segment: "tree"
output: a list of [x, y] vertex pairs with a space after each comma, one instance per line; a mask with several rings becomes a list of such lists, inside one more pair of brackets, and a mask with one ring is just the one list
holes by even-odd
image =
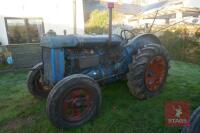
[[86, 24], [85, 32], [90, 34], [91, 33], [101, 34], [109, 32], [108, 31], [108, 13], [109, 12], [105, 11], [94, 10], [90, 15], [90, 17], [87, 23]]

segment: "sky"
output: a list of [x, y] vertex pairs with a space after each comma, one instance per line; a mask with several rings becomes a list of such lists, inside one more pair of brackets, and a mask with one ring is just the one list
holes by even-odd
[[[67, 10], [64, 10], [65, 7], [61, 8], [58, 2], [57, 1], [58, 5], [59, 6], [55, 6], [55, 1], [57, 0], [0, 0], [0, 16], [2, 12], [4, 14], [12, 15], [16, 16], [17, 14], [23, 13], [27, 13], [32, 15], [35, 16], [35, 15], [38, 16], [38, 14], [51, 14], [51, 16], [56, 16], [58, 17], [56, 13], [53, 11], [55, 7], [56, 8], [60, 8], [59, 10], [62, 10], [63, 12]], [[200, 0], [183, 0], [185, 5], [191, 7], [199, 7], [200, 9]], [[150, 3], [151, 3], [159, 1], [160, 0], [142, 0]], [[71, 0], [60, 0], [58, 1], [63, 1], [63, 3], [67, 3], [69, 1], [73, 1]], [[135, 0], [121, 0], [127, 3], [128, 3]], [[115, 2], [120, 0], [108, 0], [106, 1], [110, 1]], [[72, 5], [68, 5], [68, 8], [72, 8]], [[26, 12], [22, 11], [24, 10], [27, 10]], [[23, 8], [22, 4], [23, 6], [24, 4], [24, 9]], [[51, 11], [53, 12], [48, 12]], [[16, 12], [16, 15], [15, 14]], [[53, 17], [52, 18], [53, 20]]]

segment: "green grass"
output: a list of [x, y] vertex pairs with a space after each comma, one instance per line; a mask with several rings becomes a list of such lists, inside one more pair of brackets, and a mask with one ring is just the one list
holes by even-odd
[[[174, 61], [171, 63], [171, 67], [168, 79], [163, 91], [160, 95], [154, 98], [144, 101], [139, 101], [129, 93], [128, 88], [126, 85], [126, 82], [119, 82], [107, 85], [102, 89], [103, 101], [101, 111], [97, 118], [83, 125], [79, 128], [73, 129], [66, 131], [68, 133], [79, 133], [83, 132], [87, 133], [92, 132], [98, 133], [115, 132], [120, 133], [124, 132], [129, 133], [174, 133], [179, 132], [180, 128], [178, 127], [168, 127], [164, 125], [165, 118], [164, 117], [164, 106], [165, 102], [175, 100], [183, 100], [191, 102], [191, 111], [193, 111], [196, 107], [200, 105], [200, 90], [199, 86], [200, 82], [200, 68], [198, 65], [185, 63], [183, 62]], [[0, 74], [0, 133], [7, 133], [11, 132], [18, 133], [49, 133], [66, 132], [53, 127], [49, 121], [45, 111], [46, 101], [38, 100], [28, 93], [26, 85], [26, 71], [16, 71], [3, 74]]]

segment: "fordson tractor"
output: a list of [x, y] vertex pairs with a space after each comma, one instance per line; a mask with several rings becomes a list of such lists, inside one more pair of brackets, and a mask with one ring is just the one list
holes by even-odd
[[43, 37], [41, 41], [42, 53], [42, 62], [34, 66], [33, 69], [29, 72], [27, 82], [30, 93], [39, 98], [47, 98], [47, 110], [48, 116], [53, 125], [59, 128], [66, 129], [76, 127], [88, 121], [96, 116], [100, 109], [102, 99], [100, 86], [114, 82], [123, 79], [127, 79], [127, 85], [132, 95], [142, 100], [156, 96], [160, 93], [166, 80], [166, 77], [168, 73], [169, 63], [169, 58], [168, 53], [156, 36], [152, 34], [143, 34], [133, 37], [127, 37], [126, 34], [131, 34], [133, 33], [127, 30], [123, 30], [120, 35], [111, 34], [111, 29], [108, 35], [47, 35]]

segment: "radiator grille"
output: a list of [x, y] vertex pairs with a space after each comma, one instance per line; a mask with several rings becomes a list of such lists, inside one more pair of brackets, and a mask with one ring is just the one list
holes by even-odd
[[51, 83], [52, 79], [52, 73], [51, 58], [51, 49], [49, 48], [43, 47], [42, 50], [42, 56], [43, 60], [41, 61], [43, 61], [44, 69], [44, 82], [47, 84], [51, 84], [52, 82]]

